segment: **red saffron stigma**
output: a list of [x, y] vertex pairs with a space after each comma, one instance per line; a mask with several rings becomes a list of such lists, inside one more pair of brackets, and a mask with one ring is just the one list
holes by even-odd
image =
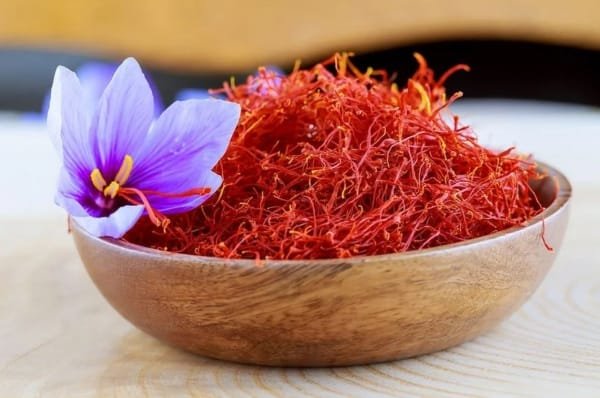
[[[382, 70], [368, 69], [363, 73], [351, 63], [349, 54], [337, 54], [309, 69], [301, 69], [298, 62], [290, 75], [280, 76], [262, 67], [256, 76], [249, 76], [244, 84], [226, 84], [218, 91], [242, 106], [241, 118], [228, 150], [214, 170], [224, 178], [222, 189], [201, 206], [190, 212], [172, 217], [169, 229], [160, 229], [143, 220], [124, 237], [131, 242], [164, 250], [207, 256], [254, 259], [258, 263], [265, 259], [311, 259], [383, 254], [427, 248], [471, 239], [523, 224], [543, 210], [529, 184], [529, 180], [540, 178], [532, 159], [515, 155], [512, 148], [499, 153], [481, 146], [470, 128], [461, 124], [446, 108], [462, 94], [447, 95], [443, 83], [455, 72], [468, 69], [467, 65], [456, 65], [437, 79], [423, 57], [417, 54], [418, 69], [404, 87], [400, 87]], [[146, 204], [144, 195], [131, 189], [121, 189], [124, 198]], [[161, 215], [147, 211], [159, 221]]]
[[136, 205], [143, 205], [150, 221], [156, 226], [162, 227], [164, 233], [170, 224], [170, 219], [152, 207], [150, 202], [147, 197], [149, 195], [174, 198], [182, 198], [192, 196], [201, 196], [210, 193], [210, 188], [195, 188], [179, 193], [166, 193], [155, 191], [142, 191], [136, 188], [130, 187], [120, 187], [117, 195], [129, 203]]

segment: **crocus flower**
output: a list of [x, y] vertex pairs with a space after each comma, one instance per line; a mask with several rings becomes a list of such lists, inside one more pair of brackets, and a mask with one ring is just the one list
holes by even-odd
[[[93, 110], [117, 69], [118, 64], [114, 63], [100, 62], [86, 62], [75, 71], [81, 83], [84, 101], [89, 108]], [[165, 108], [158, 89], [150, 75], [144, 71], [144, 74], [153, 94], [154, 113], [157, 118]]]
[[223, 179], [211, 170], [224, 153], [239, 118], [240, 109], [238, 104], [214, 99], [178, 101], [169, 106], [156, 120], [154, 116], [154, 101], [151, 89], [137, 62], [130, 57], [119, 66], [93, 109], [86, 105], [83, 90], [76, 74], [61, 66], [57, 67], [52, 88], [47, 123], [52, 140], [62, 160], [62, 165], [55, 202], [64, 208], [79, 225], [93, 235], [120, 238], [146, 213], [154, 224], [166, 226], [168, 222], [166, 215], [188, 211], [200, 205], [217, 190]]
[[[93, 62], [86, 62], [76, 69], [76, 73], [79, 79], [83, 94], [82, 97], [85, 104], [92, 113], [106, 87], [110, 81], [119, 64], [104, 62]], [[145, 76], [152, 90], [154, 101], [154, 112], [157, 118], [165, 108], [161, 98], [158, 88], [149, 74], [145, 72]], [[41, 113], [31, 112], [25, 114], [25, 119], [35, 121], [46, 119], [50, 100], [50, 91], [45, 96], [43, 101]], [[180, 98], [183, 99], [200, 98], [201, 97], [191, 97], [187, 98]]]

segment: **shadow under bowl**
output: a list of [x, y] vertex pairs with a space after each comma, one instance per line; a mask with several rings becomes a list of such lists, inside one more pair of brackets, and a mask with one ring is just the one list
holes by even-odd
[[[254, 260], [234, 260], [168, 253], [111, 239], [102, 239], [91, 236], [74, 223], [72, 227], [75, 242], [86, 269], [103, 295], [120, 314], [140, 329], [164, 342], [204, 356], [243, 363], [278, 366], [337, 366], [375, 363], [435, 352], [470, 340], [488, 331], [520, 307], [539, 285], [554, 261], [566, 228], [571, 187], [567, 179], [555, 169], [540, 163], [538, 167], [549, 176], [531, 185], [546, 210], [523, 226], [460, 243], [404, 253], [339, 259], [266, 261], [264, 266], [258, 268]], [[542, 231], [554, 251], [547, 250], [541, 240]]]

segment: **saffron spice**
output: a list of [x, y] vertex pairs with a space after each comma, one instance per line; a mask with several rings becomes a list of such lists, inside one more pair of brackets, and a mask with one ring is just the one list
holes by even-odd
[[542, 209], [529, 185], [529, 180], [539, 178], [533, 159], [515, 155], [512, 148], [499, 152], [482, 147], [469, 127], [462, 124], [445, 109], [462, 94], [447, 97], [443, 82], [454, 72], [469, 68], [460, 64], [437, 78], [421, 56], [417, 54], [418, 69], [403, 88], [392, 82], [385, 71], [368, 69], [363, 73], [350, 62], [348, 54], [338, 54], [309, 69], [300, 69], [299, 64], [287, 77], [262, 69], [242, 85], [226, 84], [218, 91], [241, 106], [241, 117], [228, 150], [214, 170], [225, 178], [219, 192], [196, 210], [172, 217], [170, 227], [164, 230], [142, 220], [125, 238], [131, 242], [164, 250], [216, 257], [264, 259], [306, 259], [333, 258], [401, 252], [468, 240], [525, 223]]

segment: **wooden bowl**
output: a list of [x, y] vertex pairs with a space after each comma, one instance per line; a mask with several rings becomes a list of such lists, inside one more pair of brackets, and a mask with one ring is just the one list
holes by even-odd
[[[462, 243], [398, 254], [323, 260], [270, 261], [258, 268], [253, 260], [233, 260], [167, 253], [109, 239], [100, 239], [89, 235], [75, 224], [73, 234], [80, 255], [93, 281], [113, 307], [138, 328], [167, 343], [201, 355], [243, 363], [282, 366], [332, 366], [374, 363], [434, 352], [465, 342], [488, 331], [518, 308], [538, 287], [554, 260], [566, 229], [571, 188], [566, 178], [555, 169], [539, 164], [550, 176], [533, 186], [547, 209], [529, 224]], [[540, 239], [543, 227], [547, 241], [555, 248], [553, 252], [547, 250]]]

